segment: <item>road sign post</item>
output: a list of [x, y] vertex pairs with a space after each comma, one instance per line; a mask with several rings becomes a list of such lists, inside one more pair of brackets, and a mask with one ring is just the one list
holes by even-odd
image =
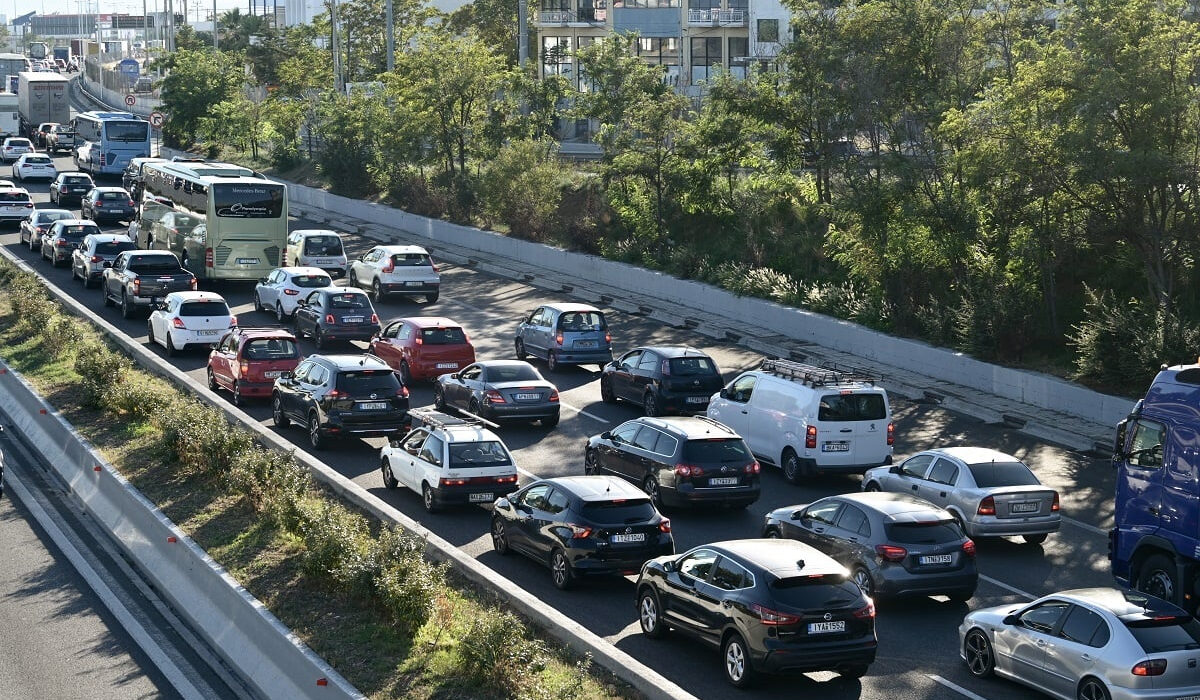
[[154, 110], [149, 116], [149, 121], [152, 127], [157, 128], [155, 129], [161, 128], [165, 120], [165, 114]]
[[133, 107], [136, 103], [136, 99], [135, 95], [131, 94], [127, 94], [124, 99], [125, 104], [130, 107]]

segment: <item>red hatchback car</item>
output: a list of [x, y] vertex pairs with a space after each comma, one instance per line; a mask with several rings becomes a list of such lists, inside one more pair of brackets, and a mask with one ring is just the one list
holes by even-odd
[[210, 353], [207, 368], [208, 387], [214, 391], [223, 388], [233, 393], [233, 403], [240, 406], [246, 398], [266, 398], [271, 396], [275, 381], [284, 372], [293, 372], [302, 359], [294, 335], [285, 329], [268, 327], [264, 328], [238, 327], [226, 334]]
[[406, 386], [417, 380], [434, 378], [443, 374], [457, 371], [475, 361], [475, 351], [467, 333], [457, 322], [445, 317], [413, 317], [393, 321], [371, 339], [368, 350], [399, 372]]

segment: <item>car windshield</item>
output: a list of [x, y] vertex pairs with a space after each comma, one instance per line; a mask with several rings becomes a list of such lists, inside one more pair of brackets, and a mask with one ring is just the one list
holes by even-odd
[[1190, 617], [1168, 617], [1139, 620], [1124, 621], [1130, 632], [1142, 647], [1146, 654], [1151, 654], [1171, 651], [1200, 649], [1200, 622]]
[[295, 275], [291, 277], [291, 281], [296, 287], [305, 288], [320, 288], [332, 285], [332, 279], [326, 275], [305, 275]]
[[129, 202], [129, 197], [127, 193], [119, 192], [102, 192], [100, 195], [100, 199], [107, 201]]
[[169, 274], [183, 272], [179, 262], [172, 256], [159, 255], [155, 256], [133, 256], [130, 260], [126, 268], [137, 273], [146, 273]]
[[485, 381], [495, 383], [525, 381], [538, 381], [541, 379], [533, 368], [529, 366], [519, 365], [503, 365], [485, 368]]
[[988, 488], [1006, 486], [1033, 485], [1040, 485], [1039, 481], [1027, 466], [1020, 462], [987, 462], [967, 465], [977, 486], [981, 488]]
[[182, 317], [195, 317], [230, 316], [230, 311], [226, 303], [221, 300], [196, 300], [182, 303], [179, 310], [178, 315]]
[[427, 328], [421, 329], [421, 340], [423, 344], [438, 345], [450, 345], [463, 344], [467, 342], [466, 336], [463, 330], [457, 327], [450, 327], [446, 328]]
[[343, 254], [342, 242], [339, 236], [326, 235], [306, 237], [303, 250], [303, 254], [316, 256], [327, 255], [339, 255]]
[[419, 266], [428, 266], [432, 265], [430, 258], [427, 254], [413, 253], [405, 253], [403, 254], [396, 254], [392, 255], [392, 261], [395, 266], [408, 266], [412, 267]]
[[512, 464], [511, 460], [503, 446], [498, 441], [484, 441], [480, 442], [458, 443], [449, 443], [450, 468], [467, 468], [478, 467], [507, 466]]
[[114, 256], [124, 251], [137, 249], [133, 242], [123, 241], [98, 242], [95, 247], [95, 254], [103, 256]]
[[818, 412], [818, 421], [864, 421], [881, 420], [886, 417], [886, 403], [882, 394], [878, 393], [851, 393], [847, 394], [830, 394], [822, 396]]
[[683, 458], [687, 463], [705, 463], [746, 462], [752, 459], [750, 454], [743, 440], [736, 438], [714, 439], [690, 440], [685, 443]]
[[263, 338], [249, 340], [244, 347], [244, 354], [247, 359], [255, 360], [295, 359], [298, 355], [298, 349], [296, 343], [291, 338]]
[[671, 375], [680, 376], [705, 375], [713, 375], [717, 373], [716, 365], [707, 357], [681, 357], [670, 359], [668, 365]]
[[853, 603], [861, 598], [862, 594], [859, 588], [842, 574], [825, 574], [819, 575], [794, 576], [775, 580], [769, 586], [775, 602], [789, 607], [807, 610], [818, 610], [843, 607]]
[[607, 501], [590, 501], [583, 504], [581, 510], [583, 517], [592, 522], [599, 524], [628, 524], [648, 522], [654, 518], [655, 510], [649, 499], [623, 499]]
[[885, 528], [888, 541], [901, 544], [940, 544], [959, 541], [964, 535], [952, 519], [924, 522], [912, 522], [886, 523]]
[[336, 309], [361, 309], [368, 308], [369, 304], [366, 296], [362, 294], [345, 293], [347, 294], [334, 294], [329, 296], [330, 307]]
[[558, 326], [559, 330], [566, 331], [571, 331], [606, 330], [606, 325], [604, 317], [600, 312], [566, 312], [561, 315], [559, 319]]
[[389, 398], [398, 394], [401, 390], [401, 386], [394, 372], [390, 370], [359, 370], [355, 371], [345, 371], [338, 374], [337, 389], [353, 397], [362, 397], [376, 394], [378, 398]]

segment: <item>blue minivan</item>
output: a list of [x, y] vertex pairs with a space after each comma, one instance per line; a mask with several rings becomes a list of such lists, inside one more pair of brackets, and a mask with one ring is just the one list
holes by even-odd
[[611, 336], [603, 313], [591, 305], [576, 303], [548, 303], [535, 308], [519, 325], [515, 338], [515, 350], [517, 359], [524, 360], [531, 356], [545, 359], [549, 370], [554, 372], [560, 364], [596, 364], [601, 368], [613, 360]]

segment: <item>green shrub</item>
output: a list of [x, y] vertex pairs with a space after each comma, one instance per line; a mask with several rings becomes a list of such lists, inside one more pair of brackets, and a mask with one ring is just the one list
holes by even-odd
[[504, 697], [517, 696], [532, 676], [544, 668], [548, 654], [542, 644], [527, 637], [525, 625], [513, 613], [488, 608], [474, 620], [463, 640], [456, 648], [460, 673], [474, 685], [493, 688]]
[[254, 446], [253, 438], [248, 431], [231, 426], [220, 411], [195, 401], [185, 401], [176, 404], [172, 411], [160, 413], [156, 418], [156, 425], [164, 432], [164, 443], [168, 450], [169, 455], [185, 467], [198, 472], [212, 474], [226, 474], [237, 455], [249, 450]]
[[378, 560], [375, 540], [371, 537], [367, 522], [360, 514], [351, 511], [342, 504], [323, 498], [304, 499], [299, 508], [298, 530], [305, 543], [304, 568], [311, 573], [330, 578], [339, 586], [361, 593], [369, 592], [378, 570]]
[[1090, 379], [1103, 385], [1128, 391], [1130, 387], [1144, 387], [1149, 383], [1161, 365], [1196, 361], [1196, 348], [1200, 346], [1200, 329], [1180, 318], [1176, 313], [1160, 308], [1149, 308], [1135, 299], [1119, 302], [1108, 295], [1088, 289], [1084, 320], [1074, 326], [1074, 332], [1068, 339], [1077, 351], [1075, 379]]
[[388, 528], [381, 531], [377, 546], [379, 572], [374, 582], [375, 590], [383, 605], [396, 623], [414, 631], [426, 623], [434, 612], [437, 599], [446, 584], [447, 563], [435, 564], [425, 559], [424, 554], [425, 545], [422, 541], [395, 528]]
[[60, 314], [55, 314], [42, 328], [42, 336], [48, 353], [57, 358], [65, 355], [76, 350], [83, 337], [81, 325], [83, 322], [77, 318]]
[[93, 407], [104, 407], [107, 393], [116, 386], [124, 373], [130, 366], [129, 361], [121, 355], [110, 350], [100, 342], [93, 341], [84, 344], [78, 349], [73, 368], [80, 376], [85, 395], [85, 403]]
[[107, 393], [106, 406], [120, 415], [126, 415], [140, 420], [150, 419], [169, 411], [176, 402], [182, 403], [176, 390], [160, 379], [152, 378], [138, 372], [127, 372], [124, 377]]
[[298, 530], [301, 502], [311, 486], [311, 476], [296, 463], [293, 455], [256, 446], [236, 456], [226, 477], [229, 484], [236, 491], [246, 496], [256, 511], [269, 515], [281, 527], [291, 533]]
[[42, 333], [58, 310], [57, 305], [51, 301], [44, 286], [31, 274], [24, 273], [13, 277], [11, 284], [11, 302], [20, 328], [31, 332]]

